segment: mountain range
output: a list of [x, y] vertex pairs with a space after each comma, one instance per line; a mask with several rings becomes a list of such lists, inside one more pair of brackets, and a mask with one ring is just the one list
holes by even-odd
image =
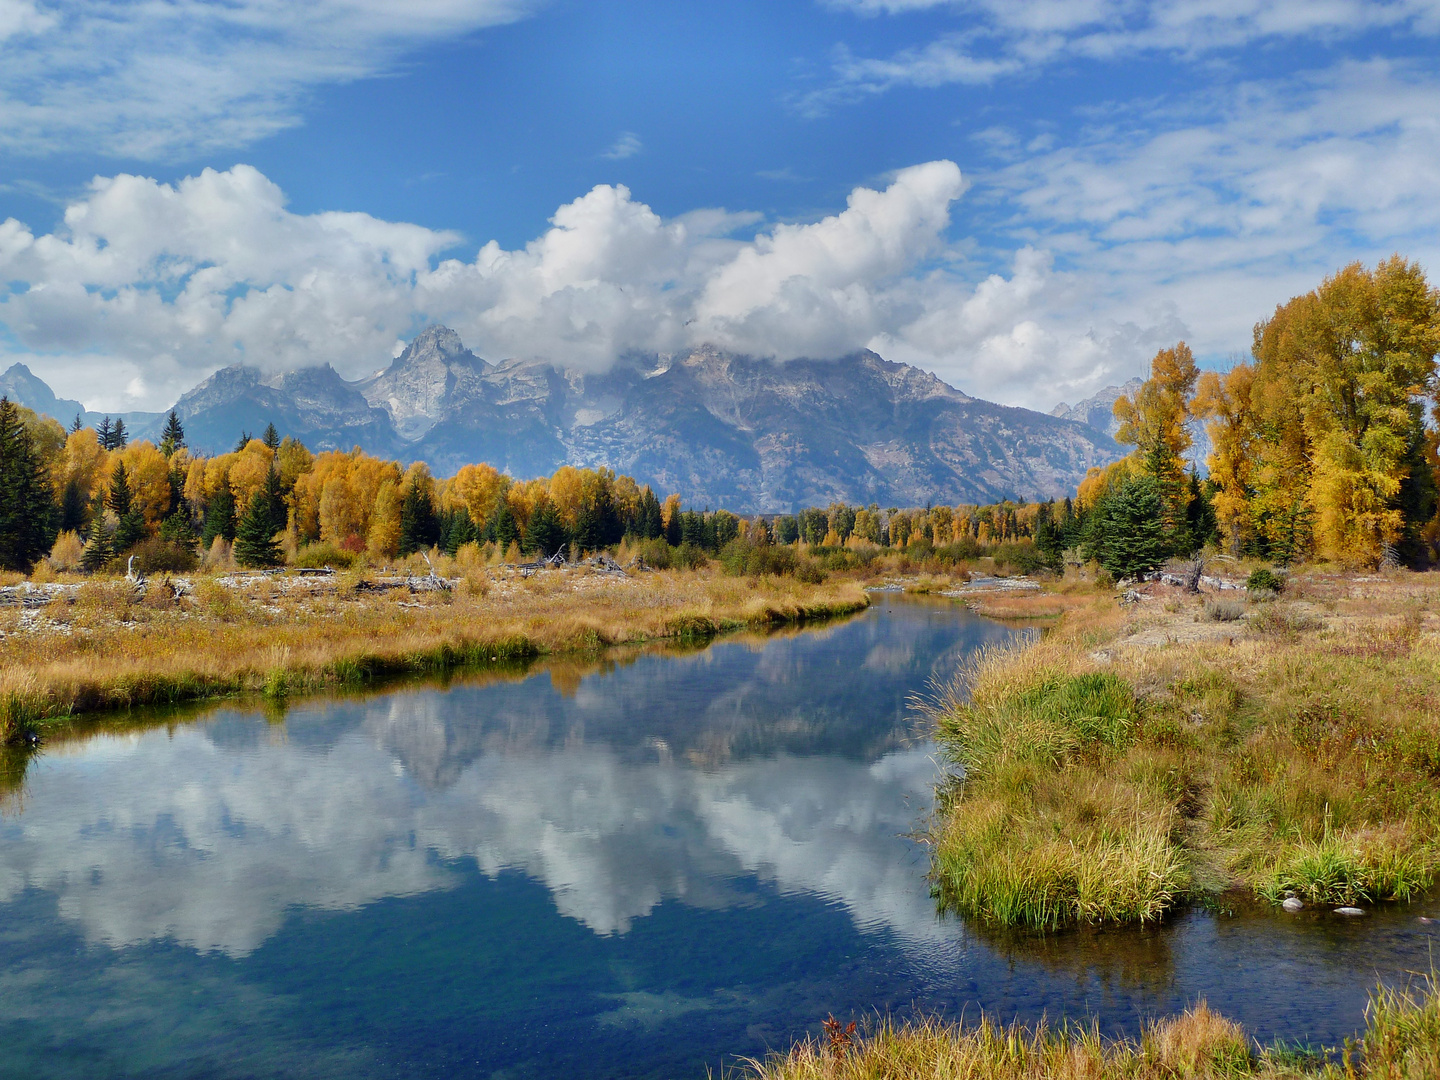
[[[269, 421], [315, 450], [362, 448], [374, 455], [427, 462], [442, 477], [470, 462], [485, 461], [519, 478], [549, 474], [561, 465], [608, 466], [664, 493], [678, 490], [690, 505], [722, 506], [741, 512], [776, 512], [837, 501], [895, 506], [1059, 497], [1072, 492], [1089, 467], [1114, 461], [1124, 452], [1100, 426], [969, 397], [928, 372], [862, 351], [838, 359], [777, 362], [700, 347], [680, 355], [628, 355], [600, 374], [534, 361], [487, 362], [466, 349], [455, 331], [435, 325], [423, 331], [388, 366], [366, 379], [348, 382], [329, 366], [272, 374], [239, 364], [218, 370], [175, 404], [192, 448], [211, 453], [230, 450], [243, 430], [257, 435]], [[0, 390], [21, 403], [64, 420], [79, 410], [77, 402], [61, 401], [22, 364], [0, 375]], [[133, 438], [156, 437], [164, 413], [126, 415]]]

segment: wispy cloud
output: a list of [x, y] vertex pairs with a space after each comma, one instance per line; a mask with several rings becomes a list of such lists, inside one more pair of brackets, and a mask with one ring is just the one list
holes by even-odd
[[623, 132], [617, 138], [613, 144], [602, 153], [602, 157], [609, 160], [623, 160], [637, 155], [643, 148], [643, 144], [639, 136], [632, 132]]
[[284, 368], [328, 361], [349, 376], [374, 370], [421, 319], [447, 321], [483, 356], [536, 356], [593, 370], [629, 350], [670, 352], [704, 341], [764, 356], [830, 356], [863, 346], [931, 370], [981, 397], [1046, 408], [1139, 372], [1156, 350], [1183, 337], [1212, 358], [1246, 349], [1254, 320], [1352, 258], [1372, 262], [1397, 250], [1440, 269], [1440, 160], [1440, 77], [1418, 66], [1372, 61], [1206, 91], [1182, 102], [1118, 104], [1060, 139], [1036, 138], [1036, 131], [989, 128], [976, 143], [992, 166], [972, 176], [972, 198], [953, 163], [937, 161], [902, 170], [882, 189], [855, 188], [842, 210], [809, 223], [766, 225], [758, 215], [706, 209], [664, 219], [622, 186], [601, 185], [555, 211], [550, 229], [515, 250], [488, 243], [472, 256], [451, 258], [455, 235], [359, 214], [293, 214], [279, 188], [250, 167], [202, 174], [171, 186], [129, 175], [103, 180], [67, 208], [62, 228], [39, 236], [15, 220], [0, 225], [0, 280], [16, 283], [0, 303], [0, 324], [43, 376], [66, 375], [56, 390], [75, 397], [83, 384], [110, 409], [139, 375], [151, 397], [130, 407], [165, 405], [210, 369], [239, 360]]
[[1006, 77], [1035, 73], [1055, 62], [1076, 58], [1109, 61], [1145, 54], [1166, 54], [1190, 59], [1267, 40], [1298, 39], [1330, 41], [1374, 30], [1400, 30], [1420, 36], [1440, 36], [1440, 0], [1213, 0], [1183, 4], [1138, 0], [824, 0], [825, 6], [866, 16], [895, 15], [937, 8], [956, 15], [956, 27], [930, 40], [881, 57], [861, 57], [842, 47], [833, 57], [831, 82], [794, 100], [802, 114], [819, 115], [835, 107], [902, 86], [933, 87], [950, 84], [984, 85]]
[[119, 3], [112, 0], [55, 0], [42, 6], [29, 0], [0, 0], [0, 150], [31, 156], [79, 150], [146, 159], [159, 159], [243, 146], [300, 122], [300, 109], [310, 92], [323, 84], [350, 81], [384, 72], [415, 47], [522, 18], [533, 0], [419, 0], [399, 6], [372, 0], [239, 0], [232, 3], [180, 0], [158, 3]]

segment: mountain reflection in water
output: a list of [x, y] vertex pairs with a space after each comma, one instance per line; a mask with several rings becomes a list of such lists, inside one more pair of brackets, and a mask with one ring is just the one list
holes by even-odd
[[[0, 822], [0, 1039], [0, 1075], [554, 1075], [696, 1075], [723, 1055], [785, 1045], [831, 1011], [986, 1008], [1007, 1018], [1095, 1014], [1112, 1030], [1188, 1004], [1199, 992], [1244, 1023], [1325, 1038], [1354, 1030], [1369, 981], [1424, 955], [1426, 940], [1403, 915], [1378, 916], [1366, 927], [1188, 915], [1163, 928], [1034, 937], [977, 932], [937, 918], [926, 887], [924, 850], [906, 837], [927, 814], [936, 771], [930, 745], [915, 738], [909, 700], [979, 647], [1015, 634], [944, 603], [887, 598], [863, 616], [811, 632], [722, 642], [684, 655], [626, 652], [593, 662], [300, 705], [280, 721], [226, 707], [182, 723], [79, 737], [45, 747]], [[1277, 969], [1309, 989], [1280, 998], [1262, 991]]]

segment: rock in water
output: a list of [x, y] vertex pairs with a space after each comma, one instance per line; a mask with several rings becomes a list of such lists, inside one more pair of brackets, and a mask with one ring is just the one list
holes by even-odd
[[1283, 909], [1290, 912], [1294, 912], [1302, 910], [1304, 906], [1303, 902], [1294, 896], [1285, 898], [1281, 905]]
[[1362, 916], [1366, 914], [1365, 910], [1355, 907], [1343, 906], [1335, 909], [1335, 913], [1350, 916]]

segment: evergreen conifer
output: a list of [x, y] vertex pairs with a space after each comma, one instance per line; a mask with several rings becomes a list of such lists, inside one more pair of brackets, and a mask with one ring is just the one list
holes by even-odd
[[[525, 537], [526, 547], [540, 556], [548, 558], [564, 548], [568, 542], [566, 531], [553, 505], [547, 500], [537, 509], [532, 517]], [[580, 530], [577, 526], [576, 542], [584, 549], [585, 545], [580, 538]], [[583, 507], [580, 516], [583, 523], [587, 512]]]
[[416, 482], [407, 486], [401, 505], [401, 532], [398, 552], [402, 555], [408, 555], [418, 551], [427, 550], [440, 541], [440, 529], [430, 494], [422, 483]]
[[500, 548], [502, 552], [508, 549], [510, 544], [520, 540], [520, 531], [507, 501], [502, 498], [487, 524], [487, 534]]
[[236, 525], [234, 497], [227, 482], [222, 482], [206, 502], [201, 540], [208, 549], [216, 537], [222, 537], [228, 541], [234, 541], [236, 534]]
[[107, 450], [112, 448], [111, 438], [112, 430], [112, 421], [108, 415], [103, 418], [101, 423], [96, 429], [98, 442], [101, 447]]
[[128, 443], [128, 435], [122, 418], [116, 418], [110, 432], [110, 444], [109, 449], [116, 450], [124, 450]]
[[283, 520], [277, 523], [275, 515], [275, 501], [281, 497], [278, 473], [273, 468], [268, 473], [265, 487], [255, 493], [236, 528], [235, 537], [234, 556], [239, 566], [255, 568], [278, 566], [283, 559], [274, 535], [284, 526]]
[[1085, 554], [1096, 559], [1117, 579], [1137, 576], [1159, 566], [1169, 554], [1162, 519], [1163, 499], [1161, 482], [1152, 476], [1143, 475], [1129, 478], [1098, 501], [1090, 517]]
[[101, 516], [97, 514], [94, 520], [82, 554], [82, 567], [86, 572], [93, 573], [103, 568], [112, 559], [113, 551], [109, 533]]
[[6, 397], [0, 397], [0, 569], [27, 571], [42, 556], [47, 553], [53, 541], [56, 510], [46, 474], [35, 450], [30, 433], [21, 419], [18, 408]]
[[60, 510], [60, 529], [79, 533], [84, 532], [90, 520], [89, 503], [83, 486], [75, 479], [68, 481], [62, 494]]
[[273, 452], [278, 450], [280, 446], [281, 440], [277, 430], [273, 422], [267, 422], [266, 428], [262, 434], [262, 443]]
[[129, 486], [127, 472], [123, 465], [117, 465], [112, 474], [108, 505], [117, 518], [117, 527], [111, 539], [112, 550], [116, 554], [123, 553], [146, 536], [146, 529], [143, 515], [133, 504], [133, 497]]
[[161, 522], [160, 535], [166, 542], [193, 553], [198, 541], [193, 525], [188, 502], [182, 497], [175, 503], [175, 509]]
[[642, 491], [636, 527], [637, 534], [643, 539], [656, 539], [662, 535], [664, 528], [661, 504], [651, 488], [647, 484]]
[[252, 439], [251, 432], [243, 430], [233, 452], [238, 453], [242, 452]]
[[185, 446], [185, 436], [183, 427], [178, 417], [176, 410], [171, 409], [168, 414], [159, 449], [168, 459], [180, 448]]

